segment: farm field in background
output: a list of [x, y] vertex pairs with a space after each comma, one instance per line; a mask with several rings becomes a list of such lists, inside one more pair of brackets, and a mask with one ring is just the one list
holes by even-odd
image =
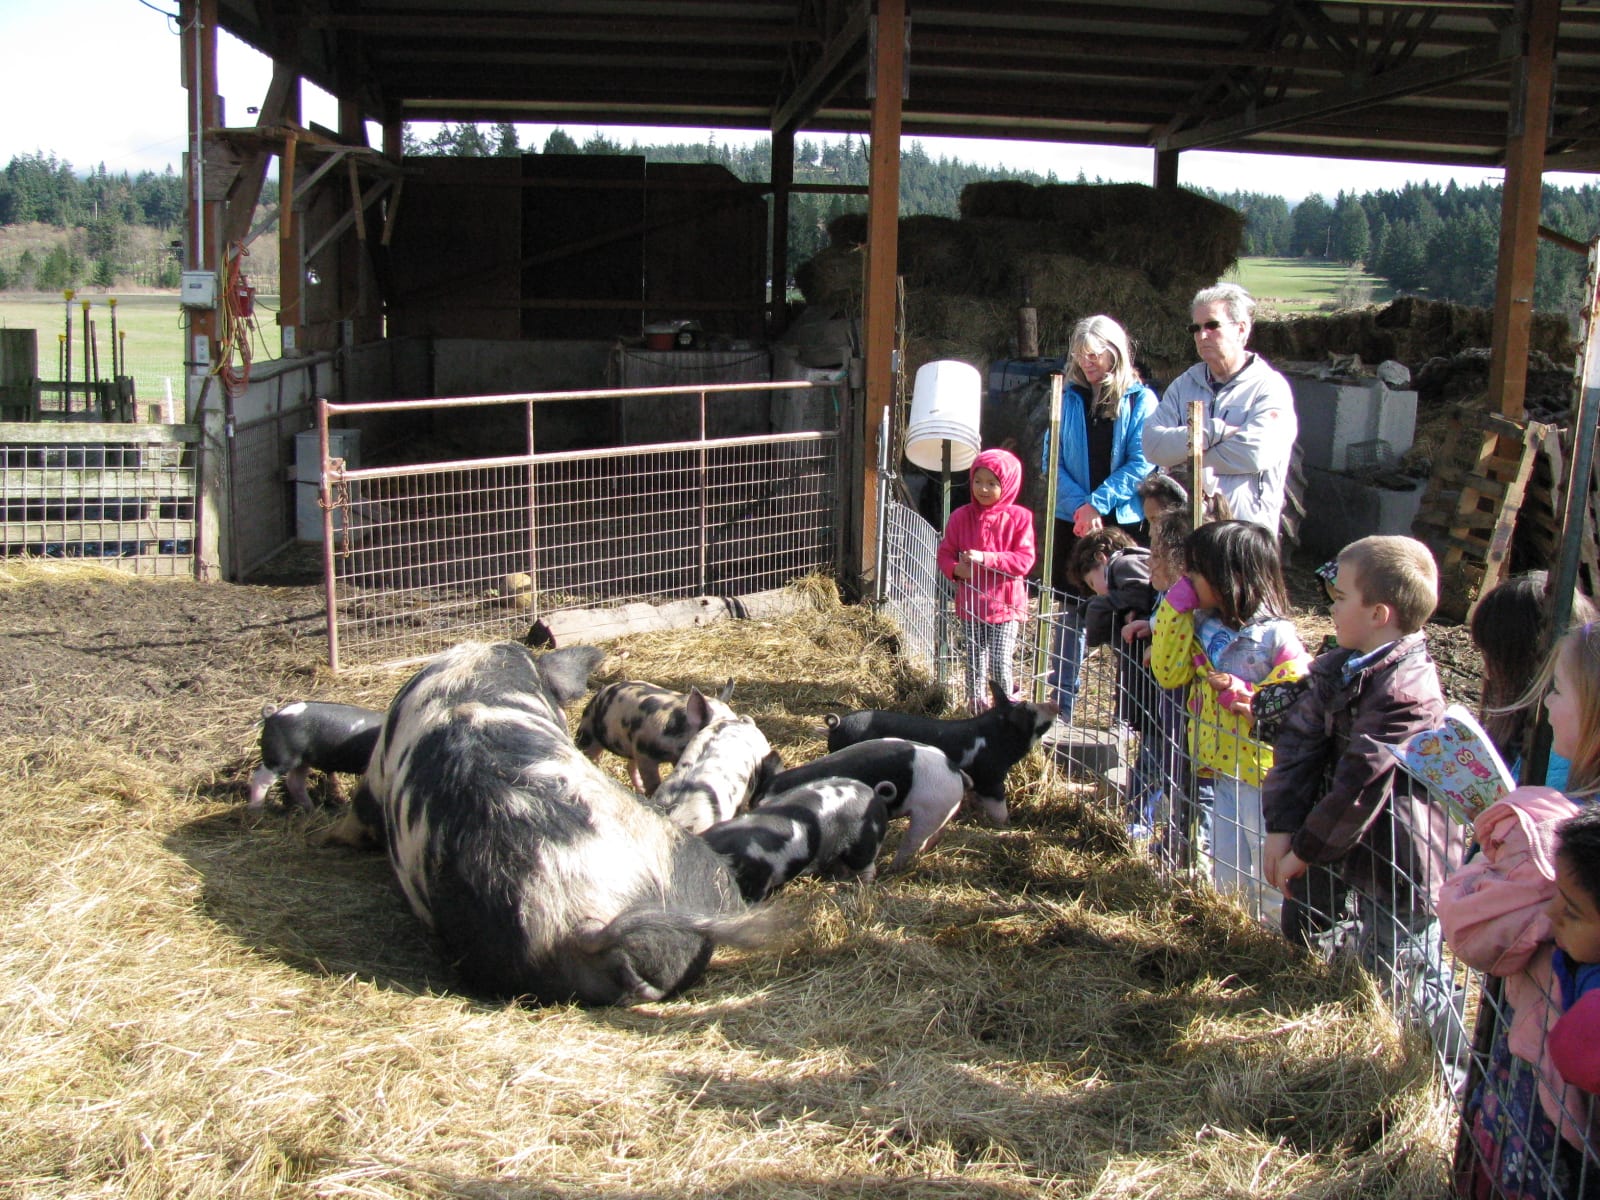
[[[97, 345], [101, 379], [112, 377], [110, 298], [116, 297], [116, 326], [126, 354], [125, 372], [134, 376], [137, 399], [143, 404], [162, 401], [168, 379], [180, 404], [183, 395], [184, 323], [177, 292], [123, 294], [111, 292], [80, 292], [72, 302], [72, 378], [82, 381], [84, 345], [82, 299], [90, 300], [89, 316]], [[66, 332], [66, 304], [60, 294], [0, 294], [0, 328], [32, 328], [38, 332], [39, 377], [53, 381], [60, 377], [60, 334]], [[276, 356], [277, 330], [270, 308], [276, 308], [276, 297], [257, 298], [257, 314], [266, 343], [254, 346], [257, 361]]]
[[1256, 257], [1239, 259], [1237, 266], [1224, 277], [1246, 288], [1258, 302], [1258, 319], [1302, 315], [1355, 304], [1386, 304], [1394, 298], [1394, 291], [1388, 281], [1347, 265], [1318, 259]]

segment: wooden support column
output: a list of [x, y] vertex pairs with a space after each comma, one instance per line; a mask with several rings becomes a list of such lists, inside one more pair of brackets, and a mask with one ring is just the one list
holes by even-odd
[[404, 140], [403, 136], [404, 120], [397, 106], [391, 105], [386, 107], [382, 127], [382, 153], [396, 164], [402, 159]]
[[[302, 302], [305, 274], [300, 223], [294, 200], [299, 140], [291, 133], [286, 140], [279, 162], [279, 181], [280, 213], [278, 225], [280, 273], [280, 304], [276, 319], [280, 327], [280, 347], [284, 358], [299, 355], [299, 328], [303, 320]], [[301, 117], [302, 90], [297, 76], [285, 102], [286, 125], [299, 126]]]
[[[185, 394], [186, 420], [202, 426], [202, 440], [196, 463], [197, 501], [195, 540], [195, 570], [198, 580], [227, 578], [232, 548], [225, 534], [230, 528], [230, 430], [224, 418], [225, 390], [211, 372], [217, 360], [218, 311], [214, 308], [186, 307]], [[187, 93], [186, 208], [187, 240], [184, 269], [211, 273], [220, 296], [223, 205], [207, 196], [205, 164], [205, 134], [220, 124], [217, 66], [218, 0], [181, 0], [180, 73]]]
[[858, 513], [859, 542], [854, 564], [858, 578], [865, 580], [873, 570], [877, 551], [877, 533], [874, 515], [877, 487], [876, 452], [880, 427], [890, 420], [897, 374], [903, 366], [895, 361], [899, 161], [904, 82], [906, 77], [906, 0], [878, 0], [870, 43], [869, 80], [873, 85], [871, 96], [868, 233], [863, 323], [865, 403], [860, 501]]
[[1523, 55], [1514, 61], [1509, 102], [1509, 122], [1493, 321], [1489, 392], [1505, 416], [1519, 418], [1523, 415], [1532, 314], [1542, 174], [1551, 109], [1556, 36], [1559, 19], [1560, 0], [1524, 0], [1520, 7], [1524, 33]]
[[[1560, 0], [1521, 0], [1518, 9], [1522, 35], [1521, 55], [1513, 60], [1491, 348], [1489, 396], [1503, 418], [1523, 422], [1543, 168], [1552, 101], [1555, 44], [1559, 17]], [[1494, 538], [1484, 528], [1511, 528], [1522, 497], [1517, 481], [1528, 432], [1522, 438], [1499, 432], [1492, 423], [1478, 436], [1476, 458], [1458, 495], [1440, 557], [1441, 593], [1473, 603], [1498, 569], [1491, 553]], [[1501, 551], [1509, 554], [1509, 531]]]
[[1155, 154], [1153, 186], [1158, 189], [1172, 190], [1179, 186], [1179, 150], [1157, 150]]
[[[180, 13], [182, 23], [181, 58], [182, 77], [187, 93], [187, 142], [186, 215], [188, 234], [184, 264], [185, 270], [218, 272], [221, 263], [222, 205], [206, 197], [204, 151], [206, 131], [219, 125], [219, 99], [217, 85], [217, 0], [184, 0]], [[202, 375], [215, 360], [217, 323], [216, 309], [186, 308], [189, 335], [184, 358], [190, 366], [190, 390], [196, 391], [195, 376]], [[191, 407], [198, 401], [197, 394], [188, 396]]]
[[771, 183], [772, 187], [770, 272], [771, 278], [768, 325], [769, 337], [781, 334], [787, 326], [787, 288], [788, 266], [789, 204], [794, 174], [794, 128], [773, 129], [771, 140]]

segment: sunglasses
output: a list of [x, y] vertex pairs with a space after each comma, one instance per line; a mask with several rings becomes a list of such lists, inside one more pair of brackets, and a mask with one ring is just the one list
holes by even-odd
[[1202, 324], [1190, 324], [1187, 329], [1191, 335], [1198, 335], [1202, 330], [1212, 331], [1216, 331], [1220, 329], [1225, 322], [1213, 319], [1207, 321]]

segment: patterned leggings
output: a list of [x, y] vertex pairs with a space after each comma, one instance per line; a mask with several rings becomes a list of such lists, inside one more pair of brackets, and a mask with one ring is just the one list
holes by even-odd
[[964, 635], [966, 658], [966, 697], [969, 708], [976, 712], [988, 706], [990, 699], [985, 680], [992, 680], [1009, 697], [1014, 689], [1013, 660], [1021, 623], [1016, 621], [993, 624], [965, 617], [961, 622]]

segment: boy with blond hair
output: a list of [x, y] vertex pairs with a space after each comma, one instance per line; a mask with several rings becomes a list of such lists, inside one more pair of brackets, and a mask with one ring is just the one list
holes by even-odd
[[1446, 1024], [1454, 1005], [1453, 987], [1441, 973], [1440, 933], [1431, 905], [1447, 872], [1459, 862], [1460, 840], [1440, 805], [1395, 769], [1393, 760], [1374, 742], [1394, 743], [1442, 723], [1445, 702], [1423, 630], [1438, 601], [1438, 571], [1429, 548], [1411, 537], [1378, 534], [1351, 543], [1340, 553], [1332, 591], [1332, 615], [1339, 647], [1318, 657], [1310, 667], [1308, 691], [1285, 714], [1272, 768], [1263, 784], [1266, 880], [1285, 894], [1281, 920], [1284, 936], [1310, 946], [1344, 916], [1346, 901], [1353, 894], [1363, 961], [1384, 981], [1405, 983], [1440, 1047], [1459, 1045], [1459, 1023]]

